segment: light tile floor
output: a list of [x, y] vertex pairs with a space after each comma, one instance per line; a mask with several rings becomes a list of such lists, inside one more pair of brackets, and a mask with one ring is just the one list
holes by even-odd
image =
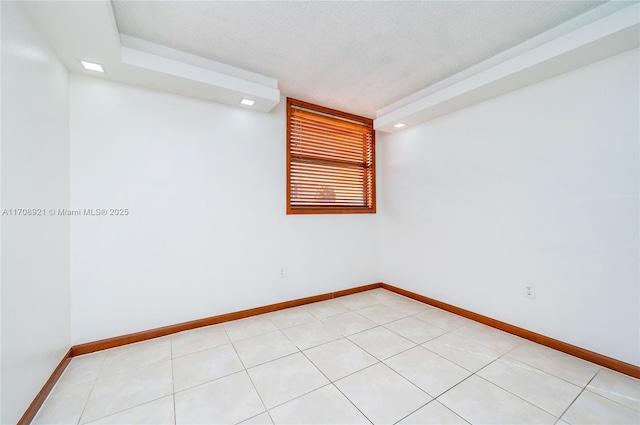
[[488, 424], [640, 424], [640, 381], [382, 289], [375, 290], [182, 333], [74, 358], [34, 420], [34, 424], [308, 424], [446, 424], [465, 423]]

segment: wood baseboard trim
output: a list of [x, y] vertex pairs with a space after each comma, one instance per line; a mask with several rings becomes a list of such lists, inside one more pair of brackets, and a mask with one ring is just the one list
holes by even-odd
[[640, 379], [640, 367], [576, 346], [467, 310], [406, 290], [384, 283], [371, 284], [323, 294], [215, 316], [130, 334], [77, 345], [70, 348], [16, 425], [29, 425], [73, 357], [77, 356], [172, 334], [183, 331], [226, 322], [284, 309], [327, 300], [374, 289], [382, 288], [426, 304], [436, 307], [526, 339], [633, 377]]
[[486, 316], [445, 303], [419, 294], [396, 287], [385, 283], [381, 283], [380, 287], [399, 294], [450, 312], [523, 338], [582, 359], [636, 378], [640, 378], [640, 367], [567, 343], [553, 338], [530, 331]]
[[77, 356], [142, 341], [176, 333], [201, 327], [213, 325], [289, 308], [339, 297], [381, 287], [381, 282], [367, 285], [352, 288], [283, 302], [215, 316], [195, 320], [125, 335], [77, 345], [71, 348], [71, 356]]
[[179, 332], [240, 319], [275, 311], [326, 300], [379, 288], [382, 283], [375, 283], [328, 293], [283, 302], [236, 312], [229, 313], [144, 331], [73, 346], [69, 349], [50, 377], [16, 425], [29, 425], [35, 417], [42, 405], [73, 357], [98, 351], [168, 335]]
[[69, 349], [64, 356], [42, 388], [36, 396], [23, 415], [17, 423], [17, 425], [29, 425], [35, 417], [37, 413], [52, 390], [60, 377], [70, 362], [72, 357], [71, 353], [72, 349]]

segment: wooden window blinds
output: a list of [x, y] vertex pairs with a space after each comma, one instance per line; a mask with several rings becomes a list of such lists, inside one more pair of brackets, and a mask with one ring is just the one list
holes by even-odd
[[287, 214], [348, 213], [375, 213], [375, 136], [372, 120], [288, 98], [287, 103]]

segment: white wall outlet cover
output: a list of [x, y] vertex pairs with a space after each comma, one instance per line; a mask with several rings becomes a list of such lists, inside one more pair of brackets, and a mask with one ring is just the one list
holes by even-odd
[[535, 285], [530, 283], [528, 283], [524, 285], [524, 297], [527, 298], [535, 299]]

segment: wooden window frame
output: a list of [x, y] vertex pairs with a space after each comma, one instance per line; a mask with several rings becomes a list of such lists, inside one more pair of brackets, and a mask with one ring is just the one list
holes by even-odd
[[[375, 143], [375, 132], [373, 128], [373, 120], [368, 118], [358, 116], [291, 98], [287, 98], [287, 160], [286, 193], [286, 214], [367, 214], [376, 213], [376, 196]], [[295, 163], [295, 156], [292, 152], [292, 109], [303, 109], [309, 112], [358, 123], [366, 129], [371, 141], [363, 148], [370, 152], [370, 163], [364, 162], [362, 166], [367, 168], [371, 175], [369, 179], [364, 178], [363, 200], [366, 205], [361, 206], [329, 205], [321, 205], [315, 204], [308, 206], [292, 205], [292, 159]], [[329, 158], [323, 161], [331, 161]]]

